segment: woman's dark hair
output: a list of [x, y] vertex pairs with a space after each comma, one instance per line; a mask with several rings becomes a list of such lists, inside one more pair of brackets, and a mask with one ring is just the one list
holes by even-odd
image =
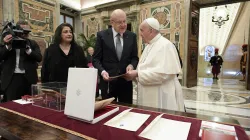
[[54, 44], [59, 45], [60, 44], [62, 40], [61, 36], [63, 28], [65, 27], [69, 27], [71, 29], [72, 33], [72, 41], [70, 43], [71, 45], [75, 45], [77, 43], [75, 41], [73, 31], [74, 33], [73, 27], [68, 23], [63, 23], [61, 24], [56, 28], [54, 36]]

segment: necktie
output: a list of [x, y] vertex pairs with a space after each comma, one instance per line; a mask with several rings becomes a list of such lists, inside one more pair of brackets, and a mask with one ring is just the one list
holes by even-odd
[[121, 37], [119, 33], [118, 33], [116, 37], [116, 53], [119, 60], [121, 59], [122, 51], [123, 50], [120, 38]]

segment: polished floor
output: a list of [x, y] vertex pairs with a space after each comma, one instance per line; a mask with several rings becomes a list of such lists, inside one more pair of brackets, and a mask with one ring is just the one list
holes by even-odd
[[[183, 87], [183, 93], [185, 101], [185, 104], [187, 112], [212, 116], [224, 117], [225, 118], [230, 118], [238, 120], [241, 126], [245, 128], [246, 132], [250, 135], [250, 91], [245, 89], [245, 82], [242, 82], [237, 79], [224, 79], [214, 80], [211, 78], [198, 78], [198, 82], [196, 87], [190, 88]], [[133, 100], [136, 105], [137, 92], [136, 91], [136, 86], [135, 85]]]

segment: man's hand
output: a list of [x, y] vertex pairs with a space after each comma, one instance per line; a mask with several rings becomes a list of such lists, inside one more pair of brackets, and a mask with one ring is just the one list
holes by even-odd
[[130, 70], [132, 71], [128, 71], [124, 77], [127, 81], [130, 81], [136, 78], [137, 76], [138, 78], [138, 72], [135, 70]]
[[10, 44], [10, 42], [12, 39], [12, 35], [10, 34], [11, 35], [6, 35], [3, 40], [3, 41], [6, 45], [7, 43], [6, 48], [9, 50], [13, 49], [12, 48]]
[[31, 49], [29, 45], [28, 46], [27, 44], [25, 49], [27, 50]]
[[133, 70], [134, 69], [132, 65], [130, 63], [126, 68], [126, 73], [128, 73], [128, 72]]
[[12, 35], [10, 34], [8, 35], [6, 35], [3, 40], [4, 42], [4, 43], [8, 44], [12, 39]]
[[30, 54], [32, 51], [30, 46], [28, 45], [27, 44], [25, 50], [28, 55], [30, 55]]
[[106, 81], [110, 81], [109, 76], [109, 74], [105, 71], [104, 70], [101, 74], [104, 80]]

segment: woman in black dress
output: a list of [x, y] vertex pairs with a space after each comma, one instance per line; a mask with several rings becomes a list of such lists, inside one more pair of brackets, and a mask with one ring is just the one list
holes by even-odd
[[51, 45], [45, 50], [43, 62], [41, 73], [41, 79], [42, 83], [49, 82], [67, 82], [68, 76], [68, 68], [73, 67], [88, 68], [87, 64], [87, 60], [85, 56], [84, 52], [81, 47], [76, 44], [73, 33], [73, 28], [70, 24], [66, 23], [62, 23], [62, 24], [58, 26], [55, 32], [54, 39], [54, 44]]

